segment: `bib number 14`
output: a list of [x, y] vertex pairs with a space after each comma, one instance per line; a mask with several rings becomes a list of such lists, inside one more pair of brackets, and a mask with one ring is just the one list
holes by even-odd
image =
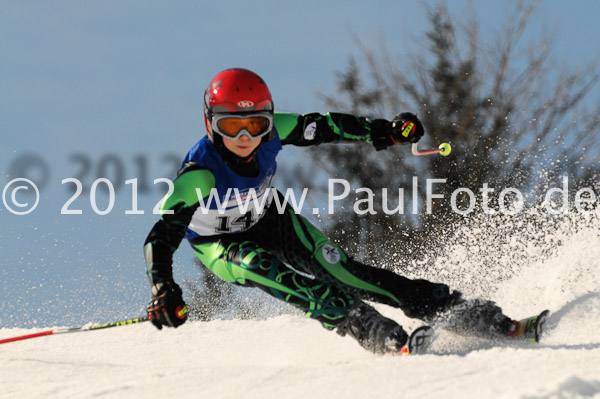
[[256, 221], [252, 211], [250, 211], [242, 215], [237, 217], [225, 216], [218, 216], [217, 219], [218, 222], [214, 232], [218, 233], [228, 233], [233, 232], [244, 231], [250, 228]]

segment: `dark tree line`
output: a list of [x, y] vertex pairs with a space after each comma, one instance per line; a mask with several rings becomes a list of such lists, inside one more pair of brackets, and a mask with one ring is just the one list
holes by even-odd
[[[429, 29], [416, 50], [407, 50], [400, 42], [399, 48], [387, 48], [383, 43], [377, 50], [357, 42], [368, 73], [363, 73], [361, 63], [351, 57], [345, 70], [337, 75], [338, 89], [336, 94], [324, 96], [326, 108], [364, 116], [390, 118], [396, 113], [407, 110], [415, 112], [423, 122], [427, 132], [420, 147], [433, 147], [442, 142], [451, 142], [454, 152], [447, 158], [435, 156], [417, 158], [411, 156], [409, 148], [395, 148], [377, 152], [366, 146], [322, 146], [312, 153], [315, 161], [329, 176], [347, 179], [355, 187], [370, 187], [381, 198], [381, 189], [404, 187], [405, 210], [403, 215], [389, 216], [382, 212], [381, 199], [375, 201], [377, 215], [359, 216], [352, 209], [357, 196], [348, 197], [344, 208], [328, 228], [328, 235], [353, 252], [374, 260], [381, 249], [387, 252], [408, 236], [411, 240], [403, 246], [403, 253], [423, 251], [422, 241], [444, 236], [451, 229], [457, 214], [451, 211], [449, 201], [453, 192], [460, 187], [468, 188], [478, 195], [485, 182], [496, 194], [506, 187], [514, 187], [534, 195], [549, 184], [560, 185], [562, 175], [569, 176], [574, 185], [593, 182], [599, 171], [598, 131], [600, 103], [589, 110], [585, 105], [599, 78], [598, 62], [582, 65], [557, 58], [552, 35], [544, 34], [529, 43], [524, 43], [523, 35], [530, 26], [537, 4], [525, 1], [514, 2], [503, 28], [491, 43], [484, 40], [474, 11], [465, 27], [459, 28], [444, 1], [429, 10]], [[443, 200], [434, 200], [432, 214], [425, 214], [423, 204], [427, 178], [446, 179], [447, 183], [434, 185], [434, 193], [445, 195]], [[421, 203], [418, 216], [412, 215], [411, 192], [413, 176], [418, 176]], [[459, 195], [455, 198], [460, 209], [465, 209], [468, 197]], [[396, 206], [399, 200], [391, 198], [389, 207]]]

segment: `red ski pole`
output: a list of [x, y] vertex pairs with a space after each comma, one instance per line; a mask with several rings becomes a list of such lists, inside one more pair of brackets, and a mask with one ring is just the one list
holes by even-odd
[[418, 143], [413, 143], [412, 146], [412, 154], [416, 156], [421, 156], [434, 154], [438, 154], [438, 153], [443, 156], [447, 156], [449, 155], [451, 151], [451, 147], [449, 143], [443, 143], [439, 145], [438, 149], [420, 150], [418, 150]]
[[149, 317], [145, 316], [136, 318], [103, 324], [92, 325], [88, 325], [80, 327], [64, 328], [59, 328], [51, 330], [48, 330], [36, 333], [18, 336], [4, 339], [0, 339], [0, 344], [35, 338], [43, 336], [66, 333], [67, 333], [96, 330], [113, 327], [135, 324], [149, 321]]

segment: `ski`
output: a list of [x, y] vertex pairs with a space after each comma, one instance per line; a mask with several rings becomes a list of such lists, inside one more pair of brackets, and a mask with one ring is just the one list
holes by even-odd
[[[525, 340], [534, 343], [539, 343], [542, 338], [544, 331], [546, 322], [550, 314], [549, 310], [545, 310], [539, 314], [514, 322], [515, 328], [509, 333], [508, 338], [510, 339]], [[435, 330], [429, 326], [422, 326], [413, 331], [406, 343], [402, 348], [399, 353], [403, 355], [418, 355], [427, 353], [429, 348], [436, 337]], [[500, 340], [504, 342], [505, 338]]]
[[523, 319], [515, 322], [515, 328], [509, 333], [509, 337], [519, 339], [523, 339], [535, 343], [539, 343], [542, 337], [547, 319], [550, 313], [549, 310], [545, 310], [538, 315]]

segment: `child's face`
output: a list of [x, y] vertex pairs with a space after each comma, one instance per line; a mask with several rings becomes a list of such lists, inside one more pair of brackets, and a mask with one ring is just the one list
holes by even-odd
[[234, 140], [223, 137], [223, 141], [226, 148], [233, 153], [238, 156], [243, 158], [249, 156], [260, 144], [262, 140], [260, 139], [251, 139], [245, 134]]

